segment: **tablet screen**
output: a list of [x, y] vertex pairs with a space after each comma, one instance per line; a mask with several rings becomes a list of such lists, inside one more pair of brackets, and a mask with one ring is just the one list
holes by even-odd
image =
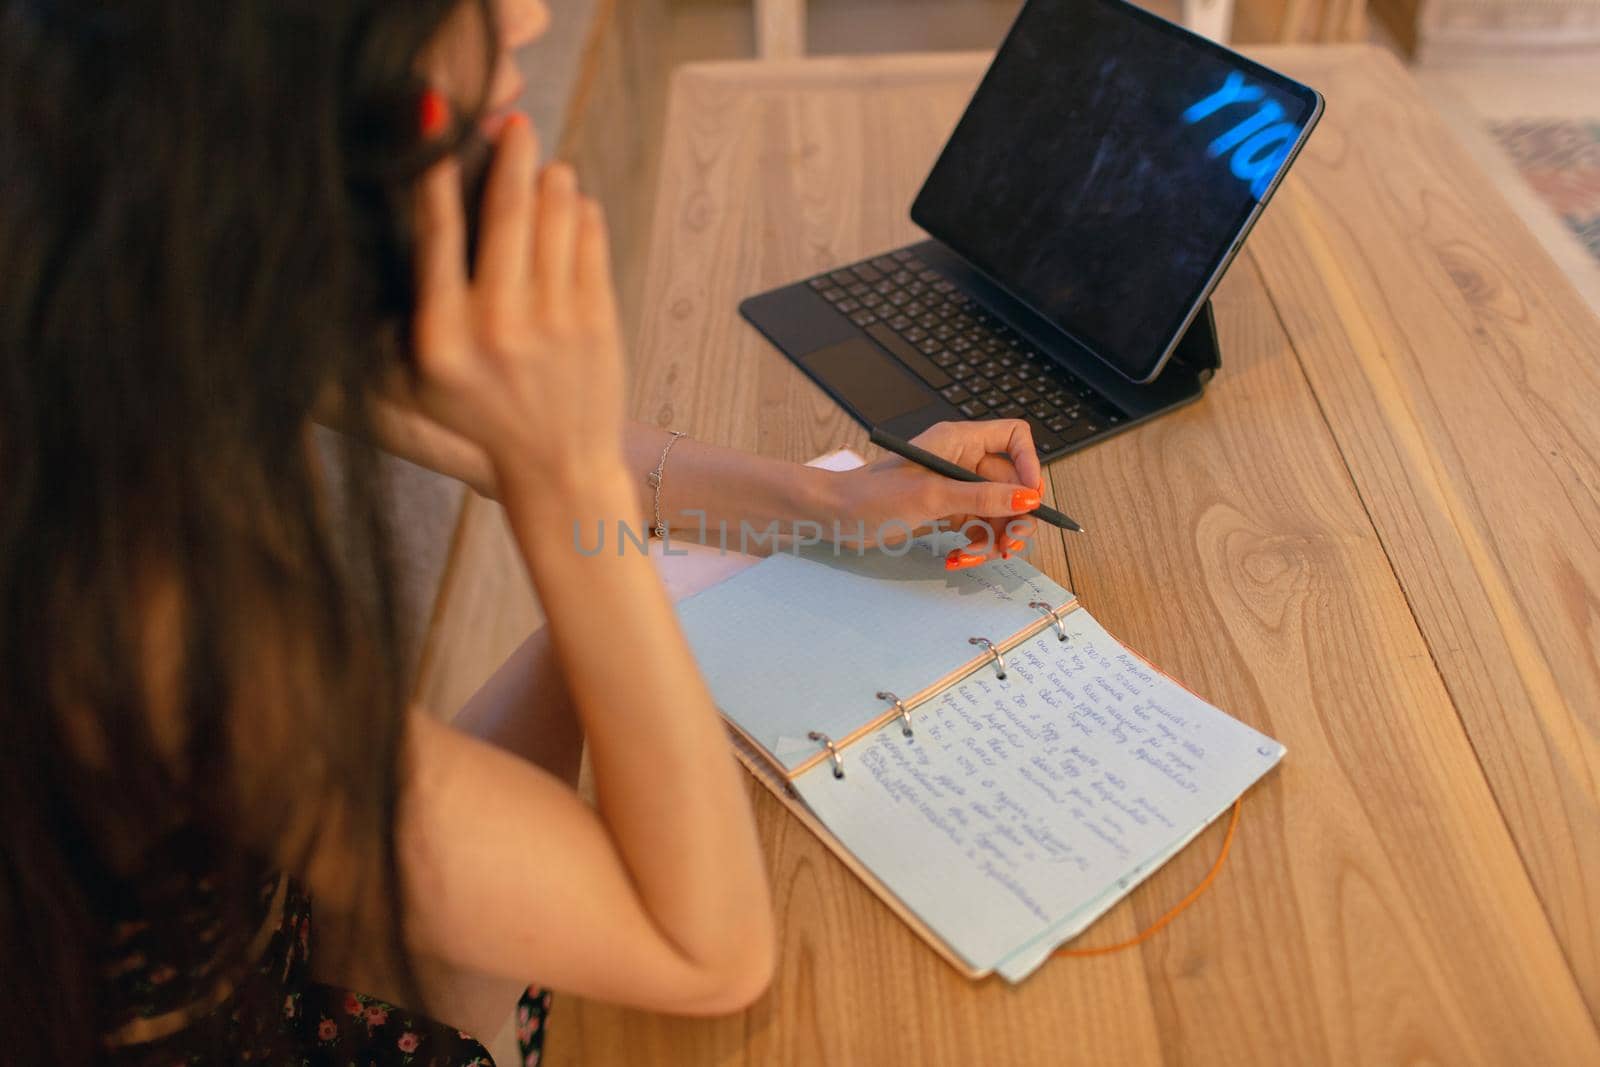
[[1135, 382], [1153, 378], [1320, 112], [1317, 93], [1117, 0], [1029, 0], [914, 203], [912, 219], [1020, 300]]

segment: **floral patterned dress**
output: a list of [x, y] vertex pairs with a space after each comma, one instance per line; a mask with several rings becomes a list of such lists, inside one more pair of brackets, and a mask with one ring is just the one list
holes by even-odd
[[[118, 922], [102, 966], [104, 1000], [111, 1008], [107, 1030], [108, 1061], [118, 1067], [195, 1067], [199, 1065], [244, 1063], [304, 1067], [492, 1067], [494, 1060], [473, 1036], [376, 998], [314, 982], [310, 976], [312, 913], [310, 897], [290, 879], [274, 875], [263, 881], [260, 898], [264, 950], [249, 957], [260, 960], [236, 985], [218, 984], [216, 973], [218, 914], [212, 886], [203, 878], [191, 884], [185, 908], [167, 915], [193, 932], [194, 959], [156, 959], [151, 921]], [[517, 1006], [517, 1030], [523, 1067], [538, 1067], [550, 1002], [549, 992], [529, 988]], [[271, 925], [273, 909], [282, 907], [280, 921]]]

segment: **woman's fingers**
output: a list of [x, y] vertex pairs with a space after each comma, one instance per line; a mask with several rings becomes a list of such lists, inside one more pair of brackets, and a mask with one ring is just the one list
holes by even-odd
[[986, 452], [1003, 454], [1009, 458], [1014, 467], [1016, 482], [1029, 487], [1039, 486], [1042, 475], [1042, 470], [1029, 425], [1021, 419], [991, 420], [977, 425], [985, 427], [982, 445]]
[[453, 157], [445, 157], [428, 170], [419, 182], [417, 200], [417, 282], [419, 311], [425, 311], [431, 303], [460, 298], [467, 290], [465, 259], [466, 234], [459, 162]]
[[593, 315], [605, 317], [608, 322], [616, 313], [611, 267], [608, 231], [602, 210], [598, 203], [589, 197], [582, 197], [580, 201], [575, 270], [578, 298]]
[[476, 277], [487, 287], [511, 289], [519, 296], [526, 293], [533, 238], [538, 145], [531, 125], [523, 114], [513, 114], [505, 123], [500, 134], [483, 199]]
[[459, 368], [453, 363], [470, 333], [466, 317], [468, 285], [465, 262], [466, 234], [459, 163], [449, 156], [433, 166], [419, 181], [416, 196], [416, 242], [415, 271], [417, 292], [413, 336], [418, 369], [433, 375], [449, 375]]
[[541, 176], [537, 199], [537, 224], [534, 255], [535, 293], [542, 307], [548, 312], [569, 308], [572, 297], [574, 262], [578, 231], [578, 197], [575, 173], [568, 164], [557, 162], [546, 167]]
[[969, 536], [968, 551], [996, 556], [1005, 556], [1022, 550], [1024, 540], [1035, 532], [1037, 522], [1025, 515], [1034, 505], [1032, 495], [1026, 493], [1023, 499], [1017, 499], [1018, 491], [1029, 489], [1011, 458], [1004, 454], [989, 454], [975, 465], [976, 472], [986, 479], [987, 484], [1011, 487], [1009, 497], [1002, 493], [1003, 500], [991, 495], [987, 499], [1002, 506], [1002, 511], [984, 510], [972, 512], [965, 520], [964, 532]]

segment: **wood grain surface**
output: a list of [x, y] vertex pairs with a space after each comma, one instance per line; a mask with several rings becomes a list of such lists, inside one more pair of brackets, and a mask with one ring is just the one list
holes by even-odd
[[[1288, 745], [1285, 763], [1247, 796], [1233, 856], [1214, 889], [1179, 920], [1137, 949], [1101, 958], [1055, 960], [1019, 987], [961, 980], [753, 781], [750, 788], [767, 853], [782, 941], [779, 977], [763, 1002], [733, 1018], [682, 1021], [558, 997], [547, 1052], [549, 1064], [1139, 1064], [1600, 1063], [1600, 757], [1597, 753], [1600, 482], [1600, 327], [1445, 132], [1398, 66], [1370, 48], [1258, 50], [1260, 59], [1325, 90], [1330, 108], [1309, 149], [1215, 298], [1225, 365], [1203, 401], [1051, 466], [1046, 493], [1093, 531], [1081, 539], [1042, 534], [1036, 563], [1073, 589], [1108, 628], [1202, 695]], [[983, 56], [945, 55], [686, 67], [675, 77], [634, 378], [635, 414], [707, 439], [798, 460], [843, 444], [868, 452], [863, 431], [735, 315], [740, 297], [917, 238], [905, 210], [986, 63]], [[1214, 826], [1082, 938], [1082, 946], [1120, 940], [1147, 924], [1203, 876], [1221, 840]]]

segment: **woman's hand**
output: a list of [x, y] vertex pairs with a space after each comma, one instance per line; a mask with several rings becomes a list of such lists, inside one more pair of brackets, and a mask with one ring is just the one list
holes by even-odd
[[[993, 420], [973, 422], [946, 422], [935, 425], [913, 439], [913, 443], [987, 479], [981, 484], [952, 480], [894, 455], [836, 476], [840, 534], [854, 544], [896, 543], [936, 522], [968, 534], [969, 548], [954, 550], [947, 558], [947, 566], [954, 570], [1023, 551], [1037, 523], [1024, 515], [1038, 506], [1042, 487], [1041, 468], [1028, 424], [1021, 420]], [[864, 528], [864, 537], [853, 536]]]
[[622, 470], [623, 362], [605, 226], [599, 205], [579, 193], [571, 167], [553, 162], [536, 177], [537, 146], [527, 118], [516, 114], [502, 128], [483, 200], [479, 247], [471, 278], [466, 270], [466, 232], [459, 166], [454, 157], [441, 161], [422, 178], [418, 195], [417, 308], [414, 325], [416, 404], [424, 415], [485, 451], [502, 496], [515, 486], [535, 493], [572, 490]]

